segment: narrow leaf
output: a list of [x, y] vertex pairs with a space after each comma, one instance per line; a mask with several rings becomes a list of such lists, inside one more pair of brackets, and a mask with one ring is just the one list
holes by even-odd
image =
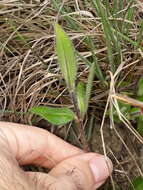
[[85, 92], [84, 83], [83, 82], [79, 82], [77, 86], [76, 93], [77, 91], [77, 100], [79, 109], [80, 111], [81, 117], [82, 119], [86, 110], [85, 109], [85, 100], [86, 100], [85, 96]]
[[95, 46], [93, 42], [93, 41], [90, 36], [87, 36], [85, 39], [86, 43], [88, 46], [88, 47], [92, 53], [93, 60], [95, 63], [95, 73], [98, 79], [102, 81], [103, 82], [105, 82], [105, 79], [101, 69], [98, 63], [96, 55], [94, 51], [95, 51]]
[[143, 77], [141, 77], [138, 83], [138, 90], [137, 95], [139, 96], [143, 96]]
[[62, 125], [67, 123], [73, 120], [74, 118], [75, 120], [75, 116], [73, 112], [73, 111], [68, 108], [57, 108], [42, 106], [38, 106], [40, 107], [34, 107], [29, 110], [30, 112], [35, 114], [46, 120], [51, 123], [55, 125]]
[[108, 14], [107, 13], [103, 8], [102, 2], [99, 0], [93, 0], [93, 3], [95, 7], [98, 14], [101, 18], [104, 34], [104, 37], [106, 42], [107, 48], [108, 58], [110, 63], [111, 71], [114, 71], [115, 70], [114, 65], [113, 49], [112, 43], [113, 37], [114, 36], [111, 30], [111, 26], [110, 22], [108, 18]]
[[85, 110], [87, 111], [89, 102], [91, 96], [91, 92], [93, 84], [93, 82], [95, 74], [95, 62], [93, 62], [90, 68], [89, 72], [88, 81], [86, 87], [86, 102], [85, 100], [86, 106]]
[[59, 24], [56, 24], [55, 26], [56, 44], [56, 49], [58, 57], [59, 65], [65, 80], [70, 91], [74, 91], [75, 89], [75, 83], [77, 71], [77, 65], [75, 55], [75, 51], [72, 43], [67, 35], [64, 31]]
[[143, 115], [140, 115], [138, 119], [137, 126], [137, 130], [139, 134], [143, 136]]

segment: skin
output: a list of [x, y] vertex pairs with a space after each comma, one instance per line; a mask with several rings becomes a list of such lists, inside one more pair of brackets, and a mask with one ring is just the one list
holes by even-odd
[[[9, 189], [14, 190], [18, 189], [19, 190], [27, 189], [32, 190], [71, 190], [92, 190], [96, 189], [105, 182], [106, 178], [111, 174], [112, 170], [112, 164], [110, 160], [99, 154], [93, 153], [85, 153], [80, 149], [67, 143], [61, 139], [52, 134], [45, 130], [36, 127], [24, 125], [5, 122], [0, 122], [0, 148], [1, 152], [0, 157], [0, 188], [5, 190]], [[25, 165], [28, 164], [33, 164], [45, 167], [51, 169], [48, 174], [44, 173], [36, 172], [26, 172], [21, 169], [19, 165]]]

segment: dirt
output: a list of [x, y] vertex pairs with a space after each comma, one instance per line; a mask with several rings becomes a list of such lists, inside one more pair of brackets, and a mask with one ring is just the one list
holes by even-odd
[[[141, 144], [135, 137], [125, 126], [121, 125], [115, 125], [116, 131], [115, 129], [111, 129], [109, 125], [105, 124], [103, 132], [105, 146], [106, 152], [108, 156], [112, 161], [114, 165], [114, 169], [113, 176], [112, 174], [114, 184], [116, 188], [121, 187], [118, 189], [128, 189], [130, 186], [131, 180], [132, 180], [136, 177], [141, 175], [140, 171], [138, 170], [142, 170], [142, 165], [141, 161], [143, 154], [142, 156], [142, 151], [143, 147]], [[93, 151], [98, 152], [104, 154], [103, 147], [103, 143], [101, 139], [100, 132], [100, 126], [97, 126], [95, 130], [94, 131], [93, 138], [91, 143], [92, 149]], [[120, 139], [118, 135], [120, 135], [121, 139]], [[106, 190], [106, 185], [103, 189], [105, 188]]]

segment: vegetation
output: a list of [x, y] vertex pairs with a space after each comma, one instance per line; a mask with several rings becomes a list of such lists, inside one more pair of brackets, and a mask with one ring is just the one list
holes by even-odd
[[[1, 58], [0, 76], [1, 80], [0, 97], [1, 120], [31, 124], [46, 128], [69, 142], [75, 145], [90, 151], [95, 151], [109, 156], [112, 160], [114, 164], [114, 171], [112, 176], [101, 189], [134, 189], [139, 190], [143, 185], [142, 179], [143, 175], [142, 159], [143, 153], [143, 118], [142, 114], [143, 88], [142, 67], [143, 49], [142, 37], [143, 33], [142, 7], [143, 5], [141, 0], [127, 0], [123, 1], [117, 0], [108, 1], [92, 0], [83, 0], [63, 1], [57, 0], [40, 2], [36, 1], [31, 2], [14, 0], [8, 1], [2, 0], [0, 3], [0, 23], [1, 27], [0, 36], [0, 60]], [[48, 120], [46, 123], [41, 117]]]

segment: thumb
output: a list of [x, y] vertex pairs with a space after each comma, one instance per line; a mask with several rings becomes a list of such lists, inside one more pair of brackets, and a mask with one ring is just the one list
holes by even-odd
[[34, 174], [30, 173], [30, 176], [34, 175], [34, 179], [36, 176], [36, 181], [41, 184], [40, 186], [44, 184], [44, 188], [43, 186], [42, 189], [46, 189], [51, 190], [49, 189], [64, 190], [94, 190], [104, 183], [106, 179], [111, 173], [113, 169], [113, 167], [111, 161], [103, 156], [95, 153], [86, 153], [64, 160], [53, 168], [48, 174], [48, 175], [40, 173], [38, 173]]

